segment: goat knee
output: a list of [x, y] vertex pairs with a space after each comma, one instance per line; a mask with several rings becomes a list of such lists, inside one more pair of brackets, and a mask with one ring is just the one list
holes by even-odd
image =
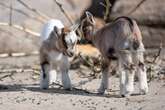
[[125, 94], [123, 95], [127, 96], [131, 95], [134, 90], [134, 81], [135, 69], [135, 65], [131, 64], [127, 64], [129, 65], [124, 65], [126, 73], [125, 74]]

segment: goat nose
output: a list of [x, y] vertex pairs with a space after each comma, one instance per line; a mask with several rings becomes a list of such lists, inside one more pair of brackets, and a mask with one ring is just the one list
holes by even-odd
[[71, 57], [75, 54], [72, 52], [71, 52], [69, 53], [69, 57]]
[[74, 54], [74, 52], [72, 51], [67, 51], [67, 55], [70, 57], [72, 57]]
[[75, 55], [73, 54], [75, 53], [71, 52], [71, 56]]

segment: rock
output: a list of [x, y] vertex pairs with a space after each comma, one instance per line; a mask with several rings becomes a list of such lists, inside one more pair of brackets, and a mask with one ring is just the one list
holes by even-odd
[[147, 0], [141, 4], [139, 8], [137, 8], [137, 10], [130, 14], [129, 14], [138, 4], [142, 0], [116, 0], [116, 1], [112, 9], [111, 15], [111, 19], [120, 16], [128, 16], [135, 19], [141, 27], [142, 33], [142, 34], [144, 37], [144, 43], [146, 47], [159, 47], [160, 43], [161, 39], [162, 40], [164, 45], [163, 45], [165, 48], [165, 42], [164, 35], [165, 37], [165, 32], [163, 31], [165, 27], [165, 5], [164, 0]]
[[35, 36], [32, 36], [28, 34], [12, 28], [7, 26], [5, 27], [0, 26], [0, 53], [14, 53], [23, 52], [27, 53], [32, 52], [38, 50], [38, 48], [40, 44], [40, 38]]

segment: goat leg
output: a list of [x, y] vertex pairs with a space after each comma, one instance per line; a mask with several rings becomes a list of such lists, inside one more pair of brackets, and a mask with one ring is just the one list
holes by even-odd
[[[102, 66], [102, 77], [100, 87], [98, 90], [99, 94], [104, 94], [105, 90], [108, 89], [109, 85], [109, 69], [110, 63], [108, 62], [103, 61]], [[109, 60], [108, 59], [108, 61], [109, 61]]]
[[45, 62], [41, 63], [41, 68], [40, 81], [40, 88], [43, 89], [47, 89], [49, 86], [49, 63], [48, 62]]

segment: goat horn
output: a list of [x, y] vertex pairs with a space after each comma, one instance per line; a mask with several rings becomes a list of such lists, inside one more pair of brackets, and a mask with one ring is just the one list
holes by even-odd
[[75, 31], [76, 30], [77, 30], [80, 25], [80, 23], [78, 23], [76, 24], [71, 26], [71, 30]]
[[88, 11], [85, 12], [87, 17], [92, 16], [94, 16]]
[[93, 17], [92, 13], [91, 13], [88, 11], [84, 12], [86, 13], [87, 18], [89, 21], [90, 22], [93, 24], [95, 24], [95, 21]]

